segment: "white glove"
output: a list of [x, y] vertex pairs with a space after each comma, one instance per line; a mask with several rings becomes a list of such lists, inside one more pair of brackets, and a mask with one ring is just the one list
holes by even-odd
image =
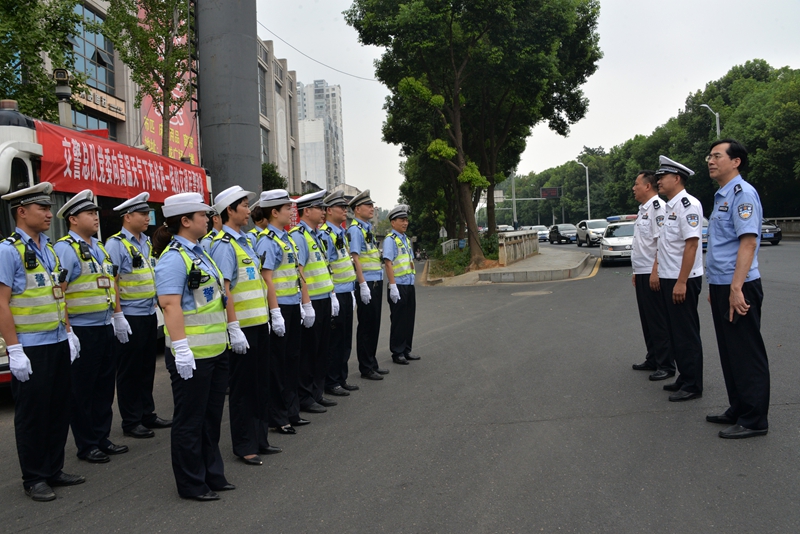
[[188, 344], [188, 339], [184, 339], [180, 340], [172, 340], [172, 347], [175, 357], [176, 368], [180, 376], [185, 380], [191, 379], [193, 375], [193, 371], [196, 367], [194, 356]]
[[71, 363], [80, 357], [80, 352], [81, 348], [80, 341], [76, 334], [71, 329], [67, 332], [70, 349]]
[[123, 312], [118, 312], [113, 314], [112, 318], [115, 334], [120, 343], [125, 343], [129, 342], [129, 335], [133, 333], [127, 320], [124, 316]]
[[332, 317], [337, 317], [340, 311], [340, 305], [335, 293], [331, 293], [332, 315]]
[[240, 326], [239, 321], [232, 321], [227, 324], [227, 329], [230, 339], [232, 349], [234, 353], [241, 354], [245, 354], [250, 346]]
[[273, 332], [279, 337], [283, 337], [286, 332], [285, 322], [279, 307], [274, 309], [270, 309], [270, 314]]
[[356, 302], [355, 298], [354, 291], [351, 291], [352, 303], [352, 307], [354, 312], [356, 309]]
[[7, 347], [9, 358], [9, 365], [12, 375], [21, 382], [27, 381], [32, 373], [31, 363], [24, 350], [21, 344], [16, 344]]
[[371, 298], [371, 294], [370, 289], [365, 281], [364, 283], [359, 283], [360, 296], [361, 300], [365, 305], [370, 303]]
[[301, 304], [301, 311], [303, 326], [307, 328], [311, 328], [314, 324], [315, 320], [315, 312], [312, 304], [313, 303], [310, 302]]
[[398, 291], [396, 284], [390, 284], [388, 285], [389, 291], [389, 296], [391, 300], [393, 303], [397, 303], [400, 299], [399, 289]]

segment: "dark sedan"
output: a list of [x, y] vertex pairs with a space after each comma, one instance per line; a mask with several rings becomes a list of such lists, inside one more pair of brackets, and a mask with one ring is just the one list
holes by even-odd
[[782, 237], [782, 230], [776, 225], [766, 220], [762, 220], [761, 233], [761, 242], [768, 241], [773, 245], [777, 245], [781, 241]]
[[577, 229], [575, 225], [571, 224], [559, 224], [551, 226], [549, 233], [549, 241], [551, 244], [556, 243], [575, 243], [577, 236]]

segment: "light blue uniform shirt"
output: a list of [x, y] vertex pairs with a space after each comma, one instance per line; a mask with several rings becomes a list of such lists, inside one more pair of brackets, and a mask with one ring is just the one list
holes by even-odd
[[[110, 257], [113, 264], [118, 266], [118, 270], [119, 274], [128, 274], [133, 271], [132, 256], [120, 239], [109, 238], [106, 243], [106, 250]], [[156, 296], [148, 299], [126, 300], [120, 299], [121, 309], [125, 315], [134, 316], [147, 316], [155, 314]], [[141, 241], [130, 232], [123, 227], [121, 230], [122, 235], [139, 251], [144, 261], [150, 261], [151, 243], [146, 235], [142, 233], [143, 240]]]
[[[384, 239], [383, 250], [383, 258], [393, 261], [398, 255], [397, 245], [391, 233]], [[409, 274], [395, 277], [395, 285], [414, 285], [415, 279], [415, 275], [411, 273]], [[413, 265], [413, 254], [406, 235], [395, 231], [392, 231], [399, 236], [404, 245]]]
[[214, 228], [210, 232], [210, 236], [202, 238], [200, 243], [203, 249], [208, 253], [210, 253], [211, 245], [213, 238], [220, 232]]
[[[158, 296], [167, 295], [181, 295], [181, 307], [183, 311], [192, 311], [196, 309], [195, 302], [191, 291], [188, 287], [188, 278], [186, 265], [182, 256], [177, 250], [171, 250], [167, 248], [159, 260], [155, 269], [156, 277], [156, 291]], [[217, 279], [217, 271], [199, 243], [194, 243], [181, 236], [174, 236], [174, 240], [179, 242], [183, 246], [184, 250], [192, 261], [199, 261], [198, 268]], [[221, 288], [224, 288], [222, 281], [218, 279]]]
[[[331, 263], [338, 259], [338, 253], [335, 247], [334, 238], [324, 231], [319, 231], [319, 239], [323, 242], [326, 247], [328, 261]], [[334, 283], [334, 293], [342, 293], [354, 291], [355, 287], [355, 282], [349, 282], [341, 284]], [[341, 226], [328, 223], [328, 225], [332, 230], [333, 234], [339, 237], [344, 243], [345, 237], [345, 231]], [[349, 256], [346, 247], [344, 252]]]
[[[298, 259], [299, 265], [305, 267], [309, 261], [309, 252], [307, 243], [304, 235], [299, 231], [292, 233], [292, 240], [296, 243], [298, 251]], [[316, 243], [317, 249], [311, 252], [317, 255], [316, 261], [324, 260], [323, 253], [319, 241], [319, 233], [316, 229], [312, 229], [307, 223], [301, 220], [299, 225], [308, 231]], [[324, 293], [326, 294], [311, 296], [310, 300], [322, 300], [330, 297], [330, 293]]]
[[[0, 245], [0, 283], [11, 288], [12, 295], [18, 295], [24, 292], [26, 285], [26, 276], [22, 258], [14, 246], [6, 240], [1, 240]], [[25, 333], [17, 333], [18, 341], [24, 346], [38, 346], [56, 343], [67, 340], [66, 327], [61, 323], [57, 328], [49, 332]], [[40, 232], [39, 237], [41, 248], [31, 241], [29, 236], [19, 228], [14, 229], [21, 237], [23, 242], [29, 245], [36, 255], [39, 262], [45, 270], [51, 273], [55, 270], [56, 260], [46, 246], [49, 240], [46, 234]]]
[[[235, 288], [238, 281], [238, 266], [236, 258], [236, 254], [232, 245], [222, 243], [221, 239], [213, 242], [211, 249], [211, 256], [222, 273], [224, 279], [230, 281], [231, 291]], [[250, 245], [250, 241], [244, 233], [238, 232], [226, 225], [223, 225], [223, 231], [231, 235], [239, 245], [253, 261], [253, 267], [257, 276], [261, 276], [261, 267], [256, 254]]]
[[[71, 282], [81, 275], [81, 263], [72, 245], [64, 241], [55, 242], [54, 248], [58, 256], [63, 268], [69, 271], [66, 281]], [[68, 307], [70, 326], [101, 326], [110, 324], [112, 316], [115, 308], [111, 306], [105, 311], [80, 314], [75, 315], [69, 311], [69, 304]], [[94, 260], [100, 267], [105, 259], [105, 255], [98, 245], [99, 241], [95, 237], [91, 237], [91, 243], [88, 243], [90, 252]], [[69, 231], [69, 235], [79, 243], [86, 241], [73, 231]]]
[[[260, 257], [264, 255], [263, 269], [275, 271], [281, 265], [283, 258], [283, 250], [274, 240], [264, 235], [259, 238], [257, 243], [255, 252]], [[295, 295], [289, 296], [278, 296], [277, 300], [279, 304], [288, 305], [299, 305], [301, 301], [301, 295], [299, 291]], [[287, 231], [275, 227], [269, 223], [267, 230], [271, 230], [282, 241], [287, 244], [291, 242]], [[291, 264], [295, 261], [294, 252], [290, 250], [288, 260]]]
[[[361, 229], [357, 226], [350, 226], [347, 231], [350, 241], [350, 251], [359, 254], [359, 255], [367, 250], [366, 244]], [[363, 271], [364, 278], [366, 282], [375, 281], [379, 281], [383, 279], [383, 269], [376, 271]], [[358, 219], [356, 219], [367, 232], [372, 231], [372, 225]]]
[[715, 192], [713, 210], [709, 220], [707, 259], [706, 271], [709, 284], [720, 285], [728, 285], [732, 283], [739, 246], [739, 237], [748, 234], [755, 234], [757, 241], [756, 251], [745, 281], [749, 282], [760, 278], [758, 267], [758, 251], [760, 247], [761, 228], [763, 213], [759, 196], [755, 189], [739, 175]]

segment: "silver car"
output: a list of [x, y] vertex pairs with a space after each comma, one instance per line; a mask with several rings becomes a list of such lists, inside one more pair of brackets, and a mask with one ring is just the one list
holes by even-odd
[[609, 223], [606, 219], [591, 219], [580, 221], [577, 225], [577, 236], [576, 241], [578, 246], [586, 245], [590, 247], [601, 242], [605, 230]]

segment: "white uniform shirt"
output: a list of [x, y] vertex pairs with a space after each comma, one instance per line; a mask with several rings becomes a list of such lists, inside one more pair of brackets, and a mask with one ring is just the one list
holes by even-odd
[[640, 205], [634, 228], [634, 233], [631, 260], [634, 274], [651, 274], [657, 250], [657, 242], [660, 227], [664, 224], [664, 202], [655, 194], [651, 199]]
[[702, 226], [703, 219], [702, 206], [698, 200], [683, 190], [666, 203], [664, 211], [664, 223], [660, 230], [657, 244], [658, 252], [658, 274], [660, 278], [671, 279], [677, 279], [679, 276], [686, 240], [692, 238], [698, 238], [697, 249], [693, 265], [688, 278], [694, 278], [703, 275], [702, 248]]

